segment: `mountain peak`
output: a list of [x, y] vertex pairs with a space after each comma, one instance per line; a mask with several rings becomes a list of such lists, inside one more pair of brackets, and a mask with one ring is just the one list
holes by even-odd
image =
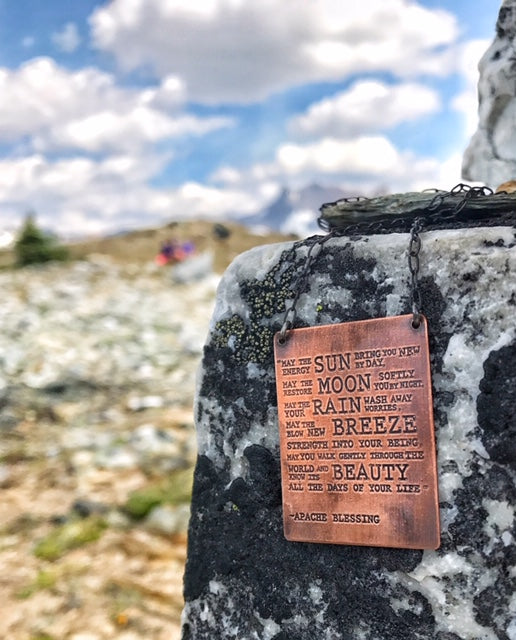
[[284, 186], [272, 201], [258, 213], [248, 217], [243, 220], [246, 225], [265, 227], [274, 230], [285, 232], [293, 232], [301, 235], [315, 232], [317, 228], [317, 220], [320, 207], [325, 203], [334, 201], [349, 195], [340, 188], [335, 186], [324, 186], [314, 183], [298, 189], [294, 189]]

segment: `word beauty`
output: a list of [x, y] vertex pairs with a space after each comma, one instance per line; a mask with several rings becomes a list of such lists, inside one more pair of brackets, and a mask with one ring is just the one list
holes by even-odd
[[439, 516], [431, 384], [426, 320], [422, 317], [419, 327], [413, 327], [413, 315], [402, 316], [291, 330], [285, 340], [279, 332], [275, 338], [275, 361], [279, 416], [284, 529], [287, 540], [297, 541], [424, 549], [436, 549], [439, 545]]

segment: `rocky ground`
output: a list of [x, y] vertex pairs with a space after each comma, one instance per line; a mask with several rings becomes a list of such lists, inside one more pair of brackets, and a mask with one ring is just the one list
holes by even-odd
[[69, 264], [0, 272], [0, 327], [0, 567], [0, 637], [19, 640], [137, 640], [173, 640], [179, 637], [183, 572], [192, 470], [196, 449], [191, 410], [195, 376], [213, 304], [218, 277], [212, 273], [193, 283], [179, 284], [172, 282], [169, 269], [156, 267], [150, 260], [142, 264], [121, 263], [99, 255]]

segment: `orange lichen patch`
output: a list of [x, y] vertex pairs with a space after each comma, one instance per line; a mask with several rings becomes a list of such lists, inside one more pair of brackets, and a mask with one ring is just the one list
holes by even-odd
[[511, 180], [503, 183], [496, 188], [496, 193], [501, 193], [503, 192], [508, 193], [512, 193], [516, 192], [516, 180]]
[[129, 617], [127, 613], [128, 612], [119, 612], [115, 617], [116, 624], [121, 627], [125, 627], [128, 625], [129, 621]]

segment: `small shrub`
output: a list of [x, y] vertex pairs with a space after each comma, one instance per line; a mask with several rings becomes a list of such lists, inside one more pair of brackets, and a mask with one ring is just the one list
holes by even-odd
[[54, 237], [45, 233], [38, 228], [32, 215], [28, 215], [16, 241], [14, 248], [16, 260], [16, 265], [21, 267], [33, 264], [39, 264], [51, 261], [62, 261], [68, 259], [68, 250], [64, 247], [58, 244]]

